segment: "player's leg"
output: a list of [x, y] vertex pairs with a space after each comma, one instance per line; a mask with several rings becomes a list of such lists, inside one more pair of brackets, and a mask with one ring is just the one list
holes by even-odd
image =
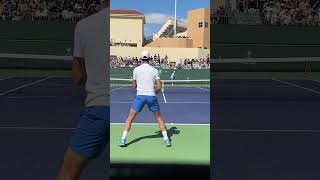
[[97, 158], [104, 150], [109, 139], [109, 107], [103, 106], [95, 106], [93, 107], [86, 107], [81, 115], [79, 124], [77, 128], [74, 132], [70, 140], [69, 148], [65, 154], [63, 164], [57, 176], [57, 180], [76, 180], [83, 170], [87, 165], [91, 159]]
[[160, 111], [158, 112], [154, 112], [154, 115], [156, 120], [159, 125], [159, 127], [161, 131], [161, 132], [166, 131], [166, 128], [164, 119], [161, 114]]
[[171, 146], [171, 142], [169, 138], [168, 137], [167, 131], [164, 119], [161, 114], [160, 110], [160, 106], [158, 100], [156, 96], [150, 96], [148, 99], [148, 106], [150, 111], [154, 113], [155, 118], [159, 125], [160, 130], [163, 136], [164, 142], [166, 146]]
[[136, 116], [138, 112], [137, 113], [134, 109], [130, 109], [128, 116], [125, 122], [125, 124], [124, 131], [128, 131], [126, 132], [130, 131], [131, 127], [131, 125]]
[[83, 170], [87, 165], [89, 162], [89, 160], [80, 156], [74, 152], [71, 148], [68, 148], [68, 149], [65, 154], [63, 164], [58, 174], [57, 179], [58, 180], [76, 180], [80, 175]]
[[165, 122], [160, 112], [160, 111], [158, 112], [154, 112], [154, 115], [157, 122], [158, 122], [161, 133], [162, 133], [164, 142], [167, 147], [171, 146], [171, 142], [168, 136], [167, 131], [165, 124]]
[[129, 131], [130, 131], [131, 127], [131, 125], [137, 114], [137, 113], [134, 109], [130, 109], [129, 114], [125, 122], [125, 123], [122, 135], [118, 144], [120, 146], [125, 146], [125, 142]]
[[136, 96], [136, 97], [133, 103], [126, 120], [125, 123], [124, 129], [122, 135], [118, 144], [120, 146], [125, 146], [125, 142], [128, 134], [131, 128], [131, 125], [136, 116], [142, 109], [145, 104], [145, 97], [143, 96]]

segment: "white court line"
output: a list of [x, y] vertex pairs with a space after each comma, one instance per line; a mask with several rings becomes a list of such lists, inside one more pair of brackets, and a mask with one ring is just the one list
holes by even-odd
[[[77, 128], [72, 128], [54, 127], [53, 128], [47, 127], [37, 127], [19, 126], [3, 126], [5, 127], [0, 127], [0, 129], [5, 130], [3, 129], [10, 130], [74, 130]], [[211, 124], [197, 124], [179, 123], [166, 123], [169, 125], [177, 125], [194, 126], [208, 126]], [[158, 123], [131, 123], [134, 125], [158, 125]], [[110, 123], [110, 125], [124, 125], [124, 123]]]
[[161, 90], [163, 98], [165, 103], [167, 103], [167, 102], [164, 92]]
[[237, 85], [239, 86], [233, 85], [215, 85], [212, 87], [229, 87], [242, 88], [240, 87], [249, 88], [290, 88], [292, 87], [288, 85], [284, 86], [243, 86]]
[[37, 85], [46, 86], [66, 86], [71, 84], [65, 83], [59, 83], [61, 84], [55, 83], [57, 84], [53, 84], [49, 83], [51, 84], [47, 83], [48, 84], [44, 83], [40, 83]]
[[[194, 126], [192, 125], [197, 126], [210, 126], [210, 124], [201, 124], [197, 123], [199, 124], [185, 123], [170, 123], [166, 122], [167, 125], [179, 125]], [[158, 125], [158, 123], [132, 123], [132, 125]], [[109, 123], [112, 125], [124, 125], [124, 123]]]
[[125, 86], [121, 86], [123, 87], [116, 88], [112, 90], [111, 91], [111, 92], [116, 91], [120, 89], [127, 87]]
[[318, 80], [312, 80], [315, 82], [320, 83], [320, 81]]
[[[169, 101], [171, 102], [158, 102], [160, 103], [175, 104], [210, 104], [210, 102], [173, 102]], [[111, 101], [111, 103], [115, 103], [116, 105], [116, 103], [121, 104], [130, 104], [134, 102], [132, 102], [126, 101], [128, 102], [120, 101]]]
[[41, 98], [56, 98], [59, 96], [10, 96], [7, 98], [12, 99], [35, 99], [38, 98], [36, 99]]
[[209, 92], [210, 90], [200, 87], [195, 87], [201, 89], [201, 90], [205, 90], [205, 91]]
[[297, 132], [314, 133], [320, 133], [320, 130], [290, 130], [280, 129], [276, 130], [266, 129], [257, 130], [241, 129], [210, 129], [213, 131], [230, 132]]
[[23, 127], [17, 126], [9, 126], [7, 127], [0, 127], [0, 129], [7, 129], [22, 130], [73, 130], [76, 128], [58, 128], [60, 127], [55, 128], [37, 127], [30, 127], [24, 126], [26, 127], [22, 126]]
[[23, 85], [18, 87], [4, 92], [0, 94], [0, 96], [11, 92], [15, 91], [19, 89], [22, 89], [23, 88], [37, 83], [40, 82], [44, 81], [52, 77], [46, 77], [48, 78], [41, 79], [37, 81]]
[[320, 94], [320, 92], [312, 89], [306, 88], [302, 86], [297, 85], [295, 84], [280, 80], [274, 79], [272, 80], [276, 81], [286, 84], [296, 87], [302, 89], [312, 92], [319, 94]]
[[13, 77], [10, 77], [6, 78], [0, 79], [0, 81], [7, 80], [7, 79], [11, 79]]

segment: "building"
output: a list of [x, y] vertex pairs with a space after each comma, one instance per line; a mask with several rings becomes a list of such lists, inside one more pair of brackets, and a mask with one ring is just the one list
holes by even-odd
[[187, 36], [193, 41], [193, 48], [197, 48], [210, 49], [210, 10], [206, 8], [202, 8], [200, 9], [196, 9], [188, 12], [187, 32]]
[[110, 17], [110, 43], [114, 46], [124, 46], [122, 45], [133, 47], [142, 47], [144, 38], [144, 31], [145, 17], [142, 13], [132, 10], [111, 10]]
[[145, 50], [149, 51], [153, 55], [158, 55], [162, 57], [168, 56], [170, 62], [178, 64], [182, 63], [186, 59], [206, 59], [210, 54], [210, 10], [206, 8], [202, 8], [200, 9], [196, 9], [188, 12], [188, 20], [185, 21], [177, 20], [177, 34], [174, 34], [174, 19], [171, 18], [166, 21], [156, 34], [155, 32], [152, 37], [144, 39], [144, 31], [145, 17], [142, 13], [132, 10], [111, 10], [110, 39], [111, 46], [110, 49], [111, 55], [115, 57], [139, 57], [141, 52]]
[[188, 12], [188, 17], [187, 21], [177, 21], [177, 35], [174, 34], [174, 19], [168, 19], [160, 29], [158, 32], [153, 34], [153, 41], [145, 46], [148, 47], [170, 47], [191, 48], [210, 49], [210, 10], [207, 8], [201, 8], [199, 9], [192, 10]]

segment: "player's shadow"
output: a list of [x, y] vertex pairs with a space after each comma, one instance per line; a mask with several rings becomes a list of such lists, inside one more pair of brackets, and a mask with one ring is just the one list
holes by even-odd
[[[128, 146], [132, 144], [136, 143], [144, 139], [160, 138], [164, 137], [163, 136], [161, 131], [158, 131], [154, 133], [156, 133], [156, 134], [144, 136], [137, 138], [127, 143], [126, 146]], [[171, 128], [167, 130], [167, 133], [170, 140], [172, 136], [175, 135], [180, 134], [180, 130], [177, 129], [177, 127], [171, 127]]]

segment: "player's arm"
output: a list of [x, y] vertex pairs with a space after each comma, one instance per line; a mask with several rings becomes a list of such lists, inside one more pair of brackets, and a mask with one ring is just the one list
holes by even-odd
[[135, 90], [137, 88], [137, 84], [136, 80], [132, 80], [132, 86]]
[[162, 87], [161, 80], [160, 79], [156, 79], [156, 83], [155, 84], [156, 88], [155, 89], [156, 93], [159, 93], [161, 91]]
[[135, 90], [137, 87], [136, 74], [136, 69], [134, 69], [133, 72], [132, 86]]
[[74, 83], [79, 86], [84, 86], [86, 82], [87, 76], [86, 72], [85, 63], [83, 58], [75, 57], [74, 58], [72, 64], [72, 78]]
[[87, 77], [85, 65], [84, 52], [84, 43], [81, 34], [79, 26], [79, 24], [77, 24], [75, 29], [74, 36], [74, 50], [73, 55], [74, 57], [72, 63], [72, 77], [73, 81], [76, 85], [83, 86], [85, 85]]
[[162, 88], [162, 84], [160, 78], [158, 70], [156, 70], [156, 76], [155, 80], [156, 78], [155, 85], [155, 89], [156, 93], [159, 93], [160, 92]]

